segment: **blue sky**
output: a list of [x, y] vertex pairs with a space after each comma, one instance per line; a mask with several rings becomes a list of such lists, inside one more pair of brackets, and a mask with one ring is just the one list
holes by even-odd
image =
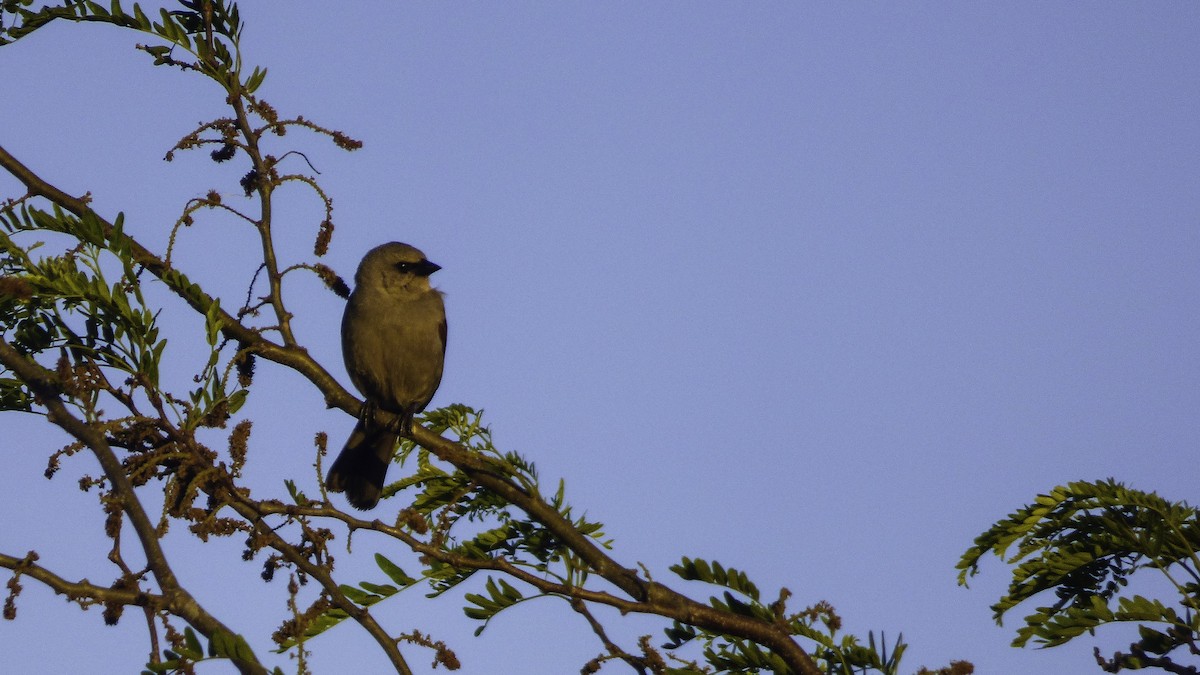
[[[1200, 319], [1200, 130], [1200, 8], [1191, 3], [553, 3], [357, 5], [243, 3], [245, 60], [271, 69], [261, 94], [285, 115], [301, 115], [365, 141], [352, 155], [294, 131], [274, 147], [304, 151], [334, 201], [337, 232], [327, 263], [349, 278], [364, 251], [390, 239], [418, 245], [438, 264], [451, 325], [446, 375], [434, 405], [461, 402], [485, 409], [499, 445], [533, 458], [548, 486], [564, 477], [572, 504], [607, 524], [619, 560], [645, 563], [662, 581], [683, 554], [745, 569], [763, 588], [789, 587], [794, 607], [828, 599], [854, 632], [905, 633], [907, 671], [970, 659], [980, 673], [1093, 672], [1092, 646], [1113, 652], [1133, 638], [1114, 630], [1053, 651], [1008, 648], [1023, 609], [998, 629], [989, 615], [1006, 577], [994, 560], [968, 591], [955, 586], [954, 562], [979, 532], [1038, 493], [1071, 480], [1113, 477], [1173, 499], [1195, 500]], [[241, 168], [214, 168], [202, 153], [160, 161], [176, 139], [222, 111], [215, 85], [150, 65], [129, 36], [105, 27], [59, 25], [0, 51], [8, 92], [0, 104], [0, 143], [64, 190], [92, 193], [102, 213], [127, 212], [128, 230], [159, 251], [185, 200], [215, 187], [235, 196]], [[72, 477], [94, 470], [81, 455], [53, 482], [41, 478], [45, 455], [60, 442], [33, 419], [5, 416], [9, 462], [0, 507], [29, 517], [0, 522], [0, 551], [39, 550], [47, 566], [97, 581], [111, 578], [99, 529], [92, 496], [77, 492]], [[454, 597], [428, 602], [414, 595], [378, 609], [389, 629], [430, 628], [460, 654], [466, 672], [572, 673], [600, 649], [581, 620], [547, 600], [503, 614], [476, 640]], [[18, 621], [0, 623], [0, 644], [16, 670], [129, 672], [144, 662], [144, 630], [132, 614], [113, 630], [28, 583]], [[258, 494], [277, 494], [285, 476], [314, 491], [310, 438], [321, 429], [340, 440], [353, 425], [294, 376], [262, 366], [247, 412], [256, 418], [248, 477]], [[265, 632], [283, 615], [282, 588], [265, 591], [234, 541], [218, 554], [176, 537], [183, 572], [211, 603], [244, 603], [231, 624]], [[211, 218], [181, 234], [177, 259], [186, 272], [239, 304], [251, 273], [252, 235], [232, 221]], [[340, 377], [339, 301], [308, 278], [287, 287], [302, 341]], [[276, 232], [286, 259], [306, 262], [321, 211], [313, 195], [293, 187], [279, 193]], [[382, 665], [374, 649], [347, 630], [315, 645], [317, 673]], [[360, 537], [341, 567], [371, 579], [370, 554], [394, 545]], [[656, 632], [655, 624], [611, 618], [623, 637]], [[179, 388], [199, 365], [180, 345]], [[174, 305], [163, 321], [195, 322]], [[65, 635], [79, 650], [47, 648]], [[309, 172], [294, 156], [288, 170]]]

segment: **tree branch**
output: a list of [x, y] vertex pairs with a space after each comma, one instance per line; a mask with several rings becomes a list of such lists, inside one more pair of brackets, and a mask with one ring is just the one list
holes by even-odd
[[462, 446], [439, 436], [419, 426], [413, 426], [413, 439], [441, 459], [457, 466], [482, 486], [504, 498], [542, 524], [588, 564], [591, 569], [638, 601], [633, 611], [655, 614], [714, 631], [748, 639], [768, 647], [780, 655], [793, 668], [804, 675], [821, 675], [818, 666], [788, 632], [784, 626], [721, 611], [696, 601], [657, 582], [643, 580], [635, 570], [621, 566], [547, 502], [529, 494], [509, 480], [479, 466], [479, 457]]
[[[454, 566], [463, 568], [498, 571], [529, 584], [541, 592], [611, 606], [624, 613], [653, 614], [721, 633], [742, 637], [767, 646], [784, 658], [797, 672], [806, 675], [822, 675], [815, 662], [792, 637], [784, 626], [721, 611], [687, 597], [661, 584], [642, 580], [635, 571], [622, 568], [548, 505], [555, 518], [579, 538], [583, 538], [585, 547], [596, 550], [607, 569], [616, 568], [633, 576], [639, 595], [631, 593], [635, 599], [629, 600], [608, 593], [562, 584], [531, 573], [501, 558], [480, 559], [456, 555], [437, 546], [420, 541], [401, 528], [386, 524], [379, 520], [368, 521], [329, 507], [300, 507], [260, 501], [257, 508], [265, 515], [270, 513], [329, 518], [341, 521], [351, 528], [375, 531], [402, 541], [415, 552]], [[414, 430], [443, 441], [454, 448], [460, 447], [415, 425]], [[540, 521], [557, 536], [559, 532], [539, 517]], [[592, 568], [612, 584], [617, 581]], [[582, 555], [580, 548], [570, 546], [575, 553]]]
[[[221, 330], [225, 336], [246, 346], [249, 350], [270, 360], [295, 370], [309, 379], [323, 392], [336, 391], [342, 408], [346, 409], [354, 398], [339, 385], [335, 379], [300, 347], [282, 346], [263, 337], [257, 330], [247, 327], [223, 309], [219, 309], [217, 315], [221, 322]], [[113, 236], [114, 228], [111, 222], [92, 211], [86, 200], [69, 195], [46, 181], [19, 161], [0, 145], [0, 166], [23, 184], [31, 195], [44, 198], [77, 217], [91, 213], [103, 227], [107, 237]], [[134, 262], [156, 277], [197, 312], [203, 316], [209, 312], [215, 300], [197, 286], [186, 283], [170, 265], [129, 236], [125, 235]], [[356, 414], [356, 408], [346, 411]]]
[[245, 519], [254, 524], [255, 532], [269, 542], [268, 546], [282, 554], [291, 563], [321, 584], [333, 603], [357, 621], [377, 642], [401, 675], [413, 675], [399, 649], [396, 639], [389, 635], [367, 610], [354, 604], [339, 590], [339, 585], [324, 567], [315, 564], [277, 533], [275, 529], [267, 525], [262, 517], [272, 510], [261, 508], [262, 503], [248, 499], [238, 491], [231, 489], [222, 497], [230, 499], [229, 505]]
[[[53, 373], [21, 354], [6, 341], [0, 338], [0, 363], [10, 370], [28, 386], [48, 412], [48, 419], [91, 449], [101, 466], [145, 553], [148, 565], [166, 601], [165, 606], [170, 612], [184, 619], [211, 640], [217, 633], [236, 634], [206, 611], [178, 582], [159, 543], [155, 527], [144, 510], [122, 465], [102, 433], [70, 413], [60, 397], [61, 389]], [[268, 672], [259, 662], [234, 658], [233, 662], [241, 673], [258, 675]]]
[[22, 558], [0, 553], [0, 567], [10, 569], [41, 582], [57, 593], [66, 596], [69, 600], [83, 604], [90, 600], [96, 603], [113, 603], [131, 606], [165, 607], [167, 603], [163, 596], [136, 590], [98, 586], [85, 579], [78, 581], [70, 581], [34, 562], [38, 559], [36, 553], [31, 552]]

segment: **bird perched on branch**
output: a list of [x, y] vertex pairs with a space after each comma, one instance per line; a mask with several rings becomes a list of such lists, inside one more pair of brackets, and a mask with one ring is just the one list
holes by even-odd
[[[344, 362], [351, 380], [367, 402], [347, 442], [327, 473], [326, 486], [332, 492], [344, 492], [351, 505], [363, 511], [377, 505], [399, 435], [410, 435], [413, 415], [425, 409], [440, 384], [443, 368], [447, 330], [442, 294], [431, 286], [429, 276], [441, 268], [428, 260], [420, 250], [403, 243], [393, 242], [371, 249], [361, 261], [355, 275], [355, 284], [343, 316], [341, 332]], [[392, 426], [376, 423], [374, 413], [377, 408], [399, 415], [399, 424]]]

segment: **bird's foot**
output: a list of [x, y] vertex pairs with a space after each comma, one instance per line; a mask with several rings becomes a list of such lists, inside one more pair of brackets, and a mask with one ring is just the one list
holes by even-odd
[[395, 422], [390, 427], [391, 431], [405, 438], [411, 437], [413, 422], [413, 414], [408, 412], [404, 412], [397, 415]]
[[377, 423], [376, 417], [377, 407], [373, 401], [366, 399], [360, 409], [359, 420], [363, 426], [364, 430], [371, 434], [378, 432], [384, 426]]

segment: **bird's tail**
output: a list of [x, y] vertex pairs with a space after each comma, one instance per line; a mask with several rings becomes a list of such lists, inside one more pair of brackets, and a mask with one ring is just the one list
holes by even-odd
[[395, 450], [398, 436], [394, 433], [383, 429], [369, 434], [360, 420], [356, 425], [345, 446], [328, 471], [326, 478], [326, 489], [335, 492], [344, 492], [350, 504], [357, 509], [366, 510], [374, 508], [380, 499], [388, 468]]

